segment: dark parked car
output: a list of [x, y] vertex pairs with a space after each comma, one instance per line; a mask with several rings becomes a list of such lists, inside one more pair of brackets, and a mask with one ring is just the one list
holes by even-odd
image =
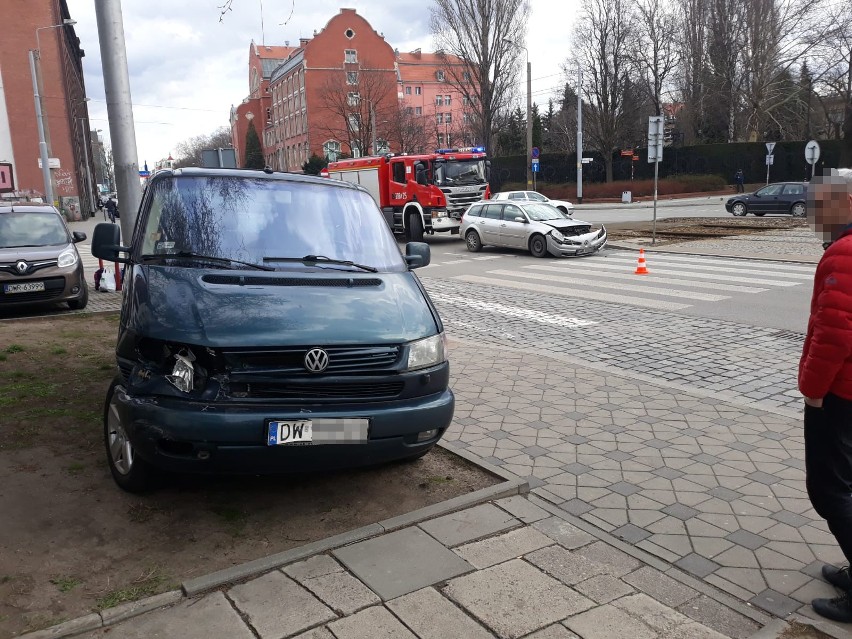
[[146, 187], [130, 247], [119, 247], [119, 226], [103, 222], [94, 229], [93, 255], [127, 264], [116, 354], [119, 373], [107, 393], [104, 417], [106, 451], [114, 480], [126, 491], [141, 491], [151, 486], [158, 470], [260, 473], [333, 469], [419, 457], [435, 445], [451, 422], [454, 408], [442, 321], [412, 269], [430, 263], [429, 246], [410, 242], [403, 256], [377, 205], [364, 188], [343, 181], [262, 171], [180, 169], [157, 172]]
[[736, 216], [745, 216], [749, 213], [759, 216], [770, 214], [790, 214], [796, 217], [805, 217], [806, 213], [807, 182], [784, 182], [770, 184], [753, 193], [742, 194], [729, 198], [725, 204], [726, 210]]
[[53, 304], [65, 302], [73, 309], [82, 309], [87, 305], [88, 293], [82, 262], [75, 244], [86, 239], [85, 233], [77, 232], [71, 233], [64, 219], [54, 207], [49, 205], [16, 204], [0, 205], [0, 309], [6, 308]]

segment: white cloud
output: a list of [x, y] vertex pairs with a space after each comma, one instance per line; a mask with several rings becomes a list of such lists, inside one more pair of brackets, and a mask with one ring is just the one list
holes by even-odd
[[[228, 124], [229, 107], [240, 102], [248, 92], [248, 50], [251, 39], [262, 42], [260, 2], [256, 0], [234, 0], [232, 10], [219, 19], [224, 0], [148, 0], [144, 3], [124, 0], [123, 11], [139, 163], [152, 163], [174, 151], [178, 142]], [[300, 37], [312, 37], [344, 6], [356, 9], [393, 46], [405, 51], [420, 47], [426, 52], [434, 49], [429, 29], [429, 3], [422, 0], [346, 0], [342, 3], [329, 0], [280, 0], [264, 3], [263, 28], [267, 44], [297, 43]], [[532, 0], [527, 41], [532, 65], [533, 99], [544, 106], [550, 93], [558, 93], [565, 80], [559, 68], [569, 54], [570, 32], [581, 0]], [[87, 56], [83, 60], [92, 127], [101, 129], [108, 141], [109, 135], [94, 0], [68, 0], [69, 9]], [[525, 104], [525, 74], [518, 90], [518, 99]]]

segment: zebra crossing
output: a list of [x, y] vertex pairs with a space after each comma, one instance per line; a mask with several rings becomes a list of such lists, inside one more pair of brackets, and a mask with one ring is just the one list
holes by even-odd
[[[468, 273], [452, 276], [451, 279], [473, 284], [497, 286], [522, 291], [532, 291], [559, 296], [581, 298], [585, 300], [616, 303], [667, 311], [679, 311], [701, 303], [716, 303], [736, 297], [766, 294], [796, 287], [810, 289], [816, 265], [656, 253], [648, 255], [649, 275], [635, 276], [636, 253], [616, 251], [588, 258], [568, 260], [550, 260], [540, 263], [511, 264], [512, 268], [495, 268], [478, 274]], [[499, 256], [485, 256], [492, 259]]]

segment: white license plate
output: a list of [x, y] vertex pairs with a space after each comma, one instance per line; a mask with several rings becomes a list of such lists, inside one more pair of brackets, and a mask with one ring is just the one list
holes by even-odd
[[269, 446], [282, 445], [310, 445], [313, 441], [313, 425], [311, 420], [291, 420], [289, 421], [270, 421], [268, 427], [268, 438], [267, 442]]
[[26, 282], [28, 283], [10, 284], [4, 285], [4, 291], [6, 294], [10, 294], [32, 292], [40, 292], [45, 291], [45, 286], [44, 282]]

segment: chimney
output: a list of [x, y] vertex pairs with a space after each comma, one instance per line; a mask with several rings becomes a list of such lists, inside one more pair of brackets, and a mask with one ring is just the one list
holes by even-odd
[[311, 38], [300, 38], [300, 46], [303, 47], [307, 45], [310, 39]]
[[285, 46], [289, 47], [290, 45], [290, 44], [289, 40], [285, 40]]

